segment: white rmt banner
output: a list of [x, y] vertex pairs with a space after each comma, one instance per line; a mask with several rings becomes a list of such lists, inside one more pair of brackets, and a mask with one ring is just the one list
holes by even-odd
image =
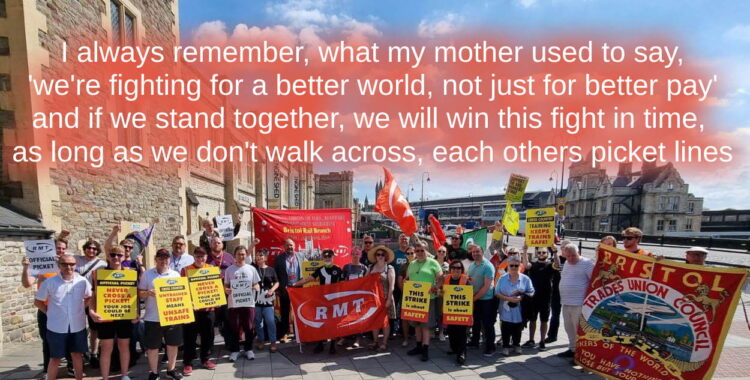
[[232, 308], [247, 307], [254, 307], [255, 305], [256, 294], [252, 283], [249, 279], [235, 279], [231, 281], [232, 293], [231, 291], [232, 303]]
[[30, 262], [29, 271], [29, 276], [34, 276], [58, 271], [56, 263], [57, 258], [54, 240], [49, 239], [47, 240], [37, 240], [25, 241], [24, 243], [26, 255]]
[[216, 217], [217, 230], [218, 230], [222, 237], [223, 241], [229, 241], [234, 239], [234, 226], [232, 220], [232, 215], [222, 215]]

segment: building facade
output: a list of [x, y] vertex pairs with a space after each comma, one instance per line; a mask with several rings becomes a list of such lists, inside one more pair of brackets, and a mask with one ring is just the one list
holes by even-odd
[[353, 171], [344, 171], [340, 172], [330, 172], [327, 174], [314, 174], [315, 192], [315, 209], [332, 208], [349, 208], [352, 212], [353, 231], [357, 231], [357, 227], [359, 223], [360, 207], [358, 202], [355, 202], [353, 195], [353, 180], [354, 175]]
[[631, 163], [621, 163], [616, 176], [609, 176], [600, 165], [592, 166], [590, 156], [584, 161], [571, 165], [566, 196], [566, 207], [565, 228], [571, 230], [595, 231], [618, 233], [631, 225], [643, 230], [645, 235], [660, 235], [672, 232], [700, 232], [703, 199], [695, 196], [689, 192], [689, 187], [671, 162], [659, 167], [652, 163], [644, 163], [639, 171], [633, 171]]

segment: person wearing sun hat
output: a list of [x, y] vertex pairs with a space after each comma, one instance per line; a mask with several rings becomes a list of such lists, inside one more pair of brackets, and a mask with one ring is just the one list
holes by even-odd
[[687, 264], [700, 265], [702, 266], [705, 265], [705, 261], [708, 253], [708, 249], [701, 247], [692, 247], [685, 251], [686, 261]]
[[[379, 274], [382, 282], [386, 303], [386, 309], [389, 320], [394, 320], [396, 316], [396, 310], [393, 295], [396, 279], [396, 273], [394, 268], [391, 264], [395, 259], [395, 254], [391, 249], [383, 245], [379, 245], [370, 249], [367, 254], [369, 261], [373, 263], [368, 270], [372, 274]], [[390, 324], [382, 328], [383, 334], [382, 344], [378, 345], [378, 334], [380, 330], [372, 330], [373, 342], [370, 346], [371, 349], [377, 349], [380, 351], [386, 351], [388, 339], [390, 332]]]

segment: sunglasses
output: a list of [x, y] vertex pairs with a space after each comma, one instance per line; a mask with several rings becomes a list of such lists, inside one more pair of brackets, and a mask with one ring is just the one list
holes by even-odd
[[115, 253], [108, 255], [112, 258], [121, 258], [125, 256], [122, 254], [113, 254]]
[[87, 250], [95, 250], [98, 248], [94, 246], [90, 246], [85, 248]]
[[75, 263], [59, 263], [60, 266], [74, 266], [77, 264]]
[[635, 236], [623, 236], [622, 239], [625, 240], [637, 239], [639, 237]]
[[372, 244], [375, 242], [370, 241], [367, 241], [363, 242], [363, 244]]
[[419, 250], [415, 250], [415, 252], [425, 252], [425, 250], [423, 249]]
[[134, 249], [134, 246], [123, 245], [123, 247], [122, 245], [123, 249], [127, 250], [131, 250]]
[[406, 252], [407, 255], [414, 255], [414, 252]]
[[173, 243], [173, 245], [178, 246], [183, 246], [186, 244], [184, 243]]
[[509, 265], [510, 268], [517, 268], [520, 266], [518, 265]]
[[384, 257], [387, 255], [384, 253], [376, 253], [375, 256], [378, 257]]

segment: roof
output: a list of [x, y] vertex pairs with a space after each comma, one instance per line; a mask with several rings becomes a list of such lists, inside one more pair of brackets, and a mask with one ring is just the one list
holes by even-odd
[[0, 235], [13, 235], [17, 236], [21, 235], [26, 236], [50, 235], [54, 232], [45, 227], [40, 221], [24, 215], [22, 213], [11, 206], [5, 205], [0, 205]]

